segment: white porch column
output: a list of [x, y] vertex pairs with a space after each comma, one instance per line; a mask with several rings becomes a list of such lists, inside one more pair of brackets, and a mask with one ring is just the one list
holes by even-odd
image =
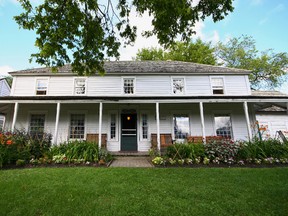
[[57, 103], [56, 115], [55, 128], [54, 137], [54, 141], [53, 142], [55, 146], [57, 144], [58, 134], [59, 123], [60, 113], [60, 106], [61, 106], [60, 102]]
[[102, 139], [102, 112], [103, 106], [102, 102], [100, 102], [99, 107], [99, 130], [98, 141], [99, 149], [101, 149]]
[[199, 103], [200, 113], [201, 123], [202, 135], [203, 143], [206, 143], [206, 139], [205, 128], [204, 117], [203, 102], [201, 102]]
[[161, 147], [160, 142], [160, 125], [159, 110], [159, 102], [156, 102], [156, 114], [157, 130], [157, 147], [160, 152], [161, 148], [160, 150]]
[[243, 104], [245, 115], [246, 119], [246, 123], [247, 127], [248, 135], [249, 140], [253, 139], [252, 138], [252, 133], [250, 125], [250, 122], [248, 108], [247, 102], [246, 100]]
[[11, 131], [14, 132], [16, 122], [17, 118], [18, 110], [19, 106], [18, 102], [15, 102], [14, 111], [12, 125]]

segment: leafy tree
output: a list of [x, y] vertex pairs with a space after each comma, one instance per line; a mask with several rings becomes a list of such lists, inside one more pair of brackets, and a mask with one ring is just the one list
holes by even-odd
[[164, 57], [168, 54], [161, 48], [152, 47], [150, 48], [143, 48], [136, 53], [136, 58], [134, 59], [142, 61], [147, 60], [157, 61], [162, 60], [168, 60]]
[[5, 76], [5, 78], [9, 86], [12, 87], [13, 77], [9, 75], [7, 76]]
[[136, 60], [170, 60], [190, 62], [191, 62], [214, 65], [216, 64], [216, 58], [214, 55], [214, 49], [211, 45], [211, 43], [206, 43], [202, 41], [198, 38], [195, 43], [191, 42], [190, 43], [178, 42], [170, 46], [170, 48], [166, 51], [160, 48], [159, 49], [155, 48], [144, 48], [138, 51], [136, 55]]
[[136, 26], [131, 26], [129, 19], [130, 10], [134, 8], [140, 16], [147, 12], [153, 16], [152, 22], [153, 30], [142, 33], [148, 37], [156, 34], [160, 45], [167, 47], [172, 44], [176, 38], [180, 36], [183, 41], [189, 41], [191, 35], [195, 33], [194, 28], [196, 22], [205, 18], [211, 16], [214, 22], [221, 20], [229, 13], [233, 11], [232, 0], [199, 0], [194, 2], [190, 0], [119, 0], [115, 1], [109, 0], [46, 0], [38, 6], [31, 5], [32, 0], [18, 0], [21, 4], [24, 12], [14, 18], [21, 28], [32, 30], [36, 30], [37, 37], [35, 44], [39, 49], [39, 52], [31, 55], [31, 60], [35, 57], [36, 63], [52, 67], [55, 71], [58, 67], [71, 62], [72, 70], [80, 75], [84, 74], [88, 75], [97, 72], [103, 72], [103, 62], [105, 58], [114, 57], [118, 58], [119, 54], [120, 40], [127, 44], [134, 44], [136, 36]]
[[252, 88], [257, 89], [264, 88], [273, 89], [280, 86], [284, 81], [287, 74], [288, 64], [288, 56], [286, 52], [276, 53], [271, 49], [261, 52], [257, 50], [255, 45], [255, 41], [252, 37], [248, 36], [242, 36], [238, 38], [232, 38], [226, 43], [219, 42], [216, 48], [216, 54], [224, 66], [245, 69], [251, 70], [252, 72], [249, 78], [252, 85]]

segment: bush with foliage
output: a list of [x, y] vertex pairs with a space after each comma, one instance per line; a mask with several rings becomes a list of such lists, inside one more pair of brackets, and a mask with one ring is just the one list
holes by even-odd
[[202, 159], [205, 155], [205, 149], [203, 144], [201, 143], [195, 143], [181, 144], [177, 144], [177, 143], [167, 147], [166, 154], [165, 154], [168, 158], [177, 159], [184, 159], [188, 158], [194, 160], [199, 157]]
[[255, 138], [251, 141], [247, 141], [243, 142], [237, 156], [238, 159], [250, 160], [271, 158], [275, 158], [279, 159], [284, 158], [288, 158], [288, 144], [283, 143], [280, 141], [276, 139], [272, 139], [262, 140]]
[[211, 140], [204, 145], [205, 147], [205, 152], [208, 158], [213, 161], [214, 160], [217, 158], [220, 162], [229, 163], [229, 164], [234, 163], [235, 160], [238, 152], [241, 146], [239, 141], [235, 141], [228, 139], [223, 139], [221, 140]]
[[112, 156], [106, 150], [102, 149], [99, 150], [98, 144], [94, 142], [82, 141], [74, 140], [76, 141], [70, 141], [66, 143], [63, 143], [57, 146], [53, 146], [50, 151], [51, 156], [52, 155], [54, 163], [77, 163], [75, 164], [82, 162], [98, 162], [103, 164], [112, 160]]
[[41, 136], [30, 135], [28, 131], [22, 130], [17, 130], [13, 132], [0, 132], [0, 166], [11, 164], [15, 164], [19, 160], [23, 160], [27, 163], [32, 159], [38, 159], [45, 156], [48, 153], [51, 146], [51, 134], [46, 133], [42, 133]]

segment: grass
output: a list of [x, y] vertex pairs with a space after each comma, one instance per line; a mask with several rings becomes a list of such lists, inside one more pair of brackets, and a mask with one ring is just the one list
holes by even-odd
[[10, 170], [0, 170], [0, 215], [288, 215], [288, 168], [219, 168], [199, 169], [177, 168], [149, 169], [131, 168], [80, 168], [41, 168]]

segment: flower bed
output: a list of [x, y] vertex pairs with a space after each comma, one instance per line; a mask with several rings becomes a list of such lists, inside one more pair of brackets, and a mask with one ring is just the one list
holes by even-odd
[[281, 143], [279, 140], [271, 139], [262, 141], [255, 138], [252, 142], [240, 141], [234, 141], [227, 139], [220, 140], [211, 140], [205, 144], [201, 143], [174, 144], [167, 149], [163, 156], [156, 155], [154, 151], [152, 154], [155, 155], [152, 159], [152, 164], [160, 166], [182, 166], [197, 167], [205, 165], [214, 166], [246, 166], [253, 167], [258, 165], [265, 166], [284, 166], [288, 165], [288, 144]]
[[99, 149], [97, 143], [82, 141], [74, 141], [66, 143], [63, 143], [57, 146], [51, 146], [51, 134], [42, 133], [41, 136], [32, 136], [28, 133], [24, 131], [17, 131], [13, 133], [8, 132], [0, 134], [0, 167], [9, 168], [14, 167], [53, 166], [58, 166], [62, 165], [71, 166], [105, 166], [112, 160], [112, 156], [104, 149]]

